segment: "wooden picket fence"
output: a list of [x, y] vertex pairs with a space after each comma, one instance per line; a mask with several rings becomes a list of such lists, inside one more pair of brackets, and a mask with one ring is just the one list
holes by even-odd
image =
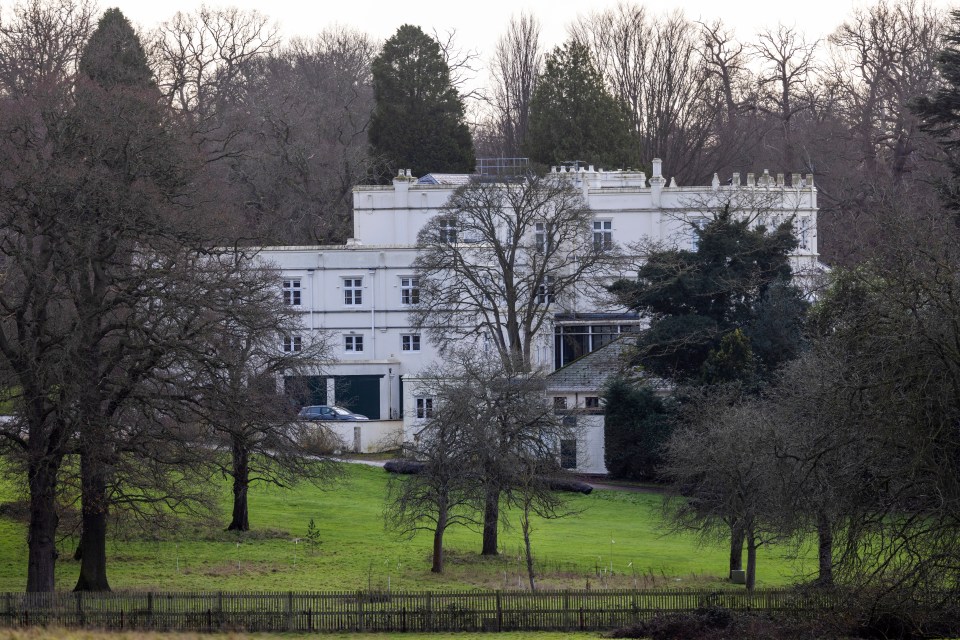
[[301, 592], [94, 593], [0, 594], [0, 627], [43, 625], [113, 629], [200, 631], [228, 630], [302, 632], [409, 632], [583, 630], [606, 630], [633, 624], [659, 613], [691, 611], [710, 604], [740, 611], [776, 612], [793, 615], [811, 615], [840, 606], [841, 594], [829, 591], [799, 591], [788, 589], [707, 591], [682, 589], [678, 590], [607, 590], [410, 592]]

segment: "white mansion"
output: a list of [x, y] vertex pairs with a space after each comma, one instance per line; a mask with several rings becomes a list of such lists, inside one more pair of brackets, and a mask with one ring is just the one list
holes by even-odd
[[[335, 362], [307, 380], [314, 404], [339, 404], [370, 417], [373, 423], [349, 424], [350, 434], [342, 433], [356, 450], [368, 450], [392, 433], [395, 439], [424, 415], [428, 398], [414, 398], [409, 381], [439, 356], [433, 344], [411, 326], [407, 313], [418, 298], [419, 281], [413, 269], [418, 231], [444, 206], [453, 191], [471, 179], [468, 175], [432, 174], [417, 178], [404, 171], [388, 186], [359, 186], [354, 189], [354, 234], [345, 245], [267, 247], [260, 256], [281, 270], [284, 301], [301, 311], [304, 334], [324, 331], [333, 343]], [[688, 247], [696, 240], [691, 226], [705, 220], [709, 210], [730, 202], [738, 209], [777, 219], [792, 215], [800, 244], [792, 264], [796, 273], [810, 272], [817, 266], [816, 191], [811, 176], [747, 173], [744, 180], [736, 173], [723, 185], [716, 175], [711, 185], [690, 187], [669, 184], [661, 174], [661, 162], [655, 159], [650, 179], [642, 172], [556, 168], [552, 171], [579, 188], [593, 216], [594, 240], [626, 246], [644, 239]], [[610, 343], [619, 334], [643, 321], [626, 310], [587, 308], [589, 297], [571, 297], [570, 302], [558, 304], [551, 325], [538, 337], [535, 360], [542, 366], [559, 372], [552, 392], [558, 407], [594, 407], [603, 380], [568, 374], [572, 363], [583, 369], [582, 357]], [[573, 452], [577, 470], [604, 473], [600, 415]], [[284, 338], [283, 349], [298, 349], [305, 335]]]

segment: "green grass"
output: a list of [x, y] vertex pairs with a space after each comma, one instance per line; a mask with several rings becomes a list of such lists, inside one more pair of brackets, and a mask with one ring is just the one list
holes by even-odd
[[[383, 529], [382, 508], [388, 475], [382, 469], [348, 464], [343, 484], [325, 492], [307, 484], [288, 490], [257, 486], [252, 492], [250, 507], [252, 532], [240, 535], [224, 533], [225, 517], [214, 526], [197, 527], [156, 540], [110, 540], [108, 573], [113, 589], [140, 590], [303, 590], [412, 589], [517, 588], [525, 585], [520, 532], [511, 528], [501, 534], [502, 556], [491, 559], [479, 558], [480, 534], [463, 528], [451, 529], [446, 537], [447, 571], [442, 577], [429, 572], [430, 535], [423, 534], [406, 541]], [[660, 495], [598, 490], [588, 496], [576, 495], [569, 502], [581, 514], [566, 519], [536, 523], [532, 541], [544, 588], [582, 588], [714, 585], [726, 573], [727, 551], [722, 544], [701, 546], [693, 535], [668, 534], [661, 525]], [[26, 565], [26, 524], [0, 516], [0, 591], [18, 591], [24, 588]], [[762, 547], [758, 562], [758, 586], [783, 585], [802, 578], [814, 565], [809, 551], [798, 561], [789, 547]], [[73, 588], [79, 565], [71, 559], [75, 540], [63, 539], [60, 543], [57, 589]], [[313, 552], [293, 538], [304, 538], [310, 518], [314, 518], [323, 543]], [[0, 487], [0, 502], [15, 499], [14, 486]], [[226, 485], [210, 487], [223, 495], [224, 512], [229, 506]]]

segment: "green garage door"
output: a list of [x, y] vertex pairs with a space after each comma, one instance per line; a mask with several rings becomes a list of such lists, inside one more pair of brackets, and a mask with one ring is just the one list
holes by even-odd
[[364, 415], [373, 420], [380, 419], [380, 399], [381, 395], [380, 386], [383, 375], [355, 375], [351, 376], [334, 376], [336, 404], [356, 413]]
[[[373, 419], [380, 419], [380, 386], [383, 375], [354, 375], [350, 376], [333, 376], [336, 405], [340, 406]], [[329, 404], [327, 393], [329, 376], [289, 376], [284, 378], [285, 393], [295, 399], [300, 406]]]

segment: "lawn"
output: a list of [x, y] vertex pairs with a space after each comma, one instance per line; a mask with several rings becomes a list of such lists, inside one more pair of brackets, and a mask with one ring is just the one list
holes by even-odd
[[[466, 529], [453, 529], [447, 534], [448, 564], [443, 576], [429, 573], [430, 536], [425, 533], [406, 541], [383, 529], [382, 508], [388, 475], [380, 468], [349, 464], [342, 484], [326, 492], [307, 484], [291, 489], [256, 487], [251, 494], [251, 532], [239, 535], [222, 531], [226, 518], [208, 526], [192, 525], [177, 533], [140, 534], [110, 541], [108, 572], [114, 590], [298, 590], [523, 588], [526, 584], [519, 531], [510, 528], [501, 534], [502, 556], [486, 560], [479, 557], [480, 534]], [[693, 535], [668, 534], [662, 524], [659, 495], [597, 489], [590, 496], [572, 495], [570, 504], [580, 515], [560, 520], [537, 522], [532, 536], [542, 587], [592, 588], [714, 585], [726, 573], [727, 551], [722, 544], [701, 546]], [[22, 591], [25, 581], [25, 522], [0, 515], [0, 591]], [[808, 550], [798, 562], [792, 546], [762, 548], [758, 559], [758, 586], [783, 585], [800, 579], [815, 566]], [[60, 543], [57, 589], [72, 589], [79, 565], [71, 559], [76, 540], [65, 537]], [[314, 548], [304, 542], [310, 518], [314, 519], [322, 543]], [[0, 489], [0, 502], [14, 501], [16, 492], [10, 484]], [[211, 491], [222, 492], [225, 513], [229, 507], [227, 485], [211, 485]]]

